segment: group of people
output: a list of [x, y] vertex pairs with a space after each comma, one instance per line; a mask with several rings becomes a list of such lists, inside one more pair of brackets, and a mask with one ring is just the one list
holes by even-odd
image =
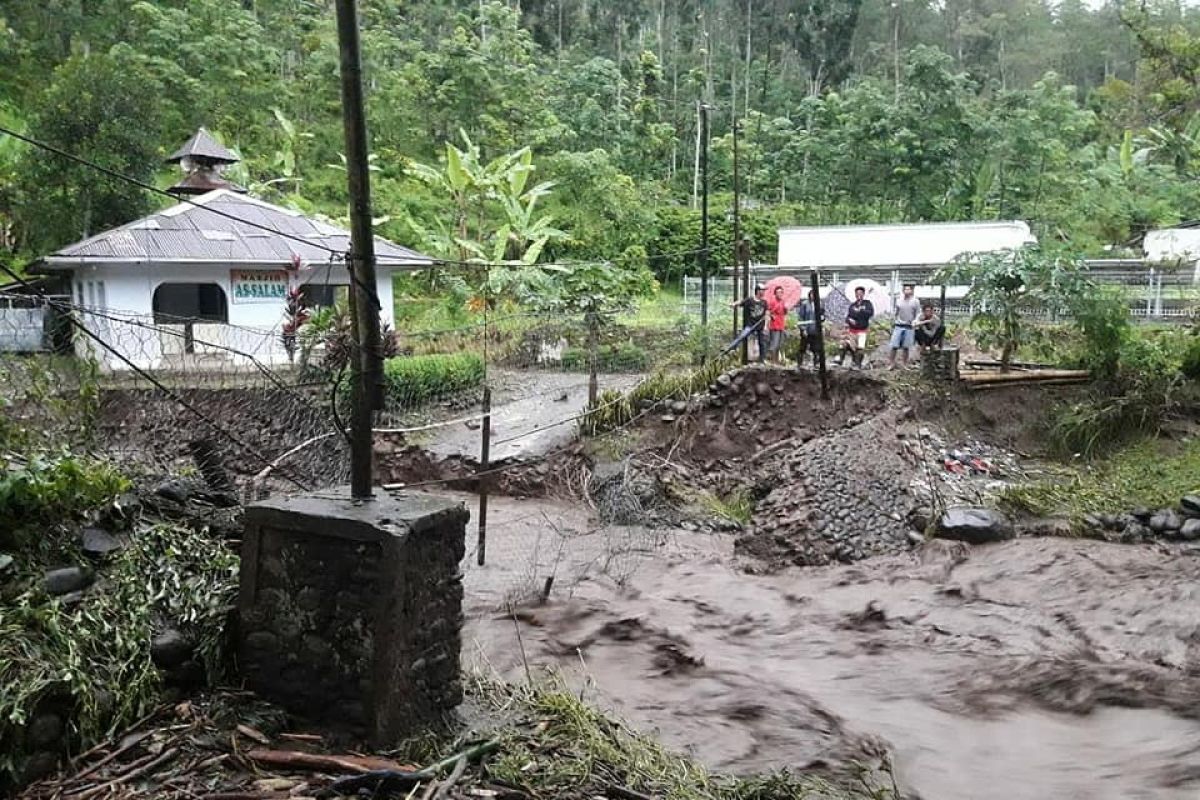
[[[756, 284], [753, 296], [731, 303], [732, 308], [742, 308], [743, 329], [725, 351], [730, 352], [752, 337], [756, 341], [758, 362], [782, 363], [784, 342], [788, 331], [788, 316], [793, 310], [786, 304], [784, 287], [776, 286], [768, 298], [764, 284]], [[945, 327], [929, 302], [922, 303], [915, 298], [915, 285], [905, 284], [896, 305], [888, 360], [889, 368], [896, 369], [898, 357], [902, 366], [907, 365], [911, 349], [915, 346], [924, 351], [941, 347], [945, 336]], [[843, 367], [848, 357], [852, 368], [861, 369], [868, 344], [871, 323], [876, 311], [862, 287], [857, 287], [844, 319], [844, 334], [836, 364]], [[825, 319], [818, 320], [814, 292], [810, 290], [794, 309], [799, 346], [796, 368], [802, 369], [807, 355], [811, 353], [815, 364], [821, 339], [818, 328]]]

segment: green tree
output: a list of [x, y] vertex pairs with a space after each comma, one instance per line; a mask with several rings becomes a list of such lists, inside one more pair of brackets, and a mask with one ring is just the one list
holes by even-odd
[[1067, 310], [1072, 300], [1085, 293], [1086, 283], [1081, 264], [1077, 259], [1034, 248], [964, 255], [934, 275], [934, 283], [965, 283], [970, 286], [966, 297], [977, 307], [970, 323], [982, 347], [1000, 349], [1001, 372], [1008, 372], [1014, 355], [1038, 335], [1038, 328], [1027, 321], [1031, 313], [1046, 312], [1054, 315]]
[[[38, 104], [29, 128], [30, 136], [131, 178], [150, 183], [161, 161], [162, 86], [122, 47], [112, 53], [73, 57], [56, 70]], [[25, 148], [20, 165], [18, 222], [28, 249], [43, 253], [69, 242], [133, 220], [149, 210], [153, 203], [145, 190], [39, 148]]]

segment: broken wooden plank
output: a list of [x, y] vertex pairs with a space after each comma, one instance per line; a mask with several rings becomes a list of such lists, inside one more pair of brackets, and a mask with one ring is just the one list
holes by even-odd
[[1040, 370], [1038, 371], [1024, 371], [1004, 373], [997, 372], [975, 373], [962, 373], [959, 378], [964, 382], [972, 384], [985, 383], [1030, 382], [1063, 379], [1073, 379], [1086, 380], [1091, 376], [1087, 370]]

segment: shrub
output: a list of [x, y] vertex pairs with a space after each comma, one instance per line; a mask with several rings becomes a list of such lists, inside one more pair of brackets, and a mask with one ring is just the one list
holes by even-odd
[[1122, 289], [1114, 287], [1098, 287], [1093, 291], [1079, 296], [1073, 303], [1074, 322], [1083, 337], [1084, 346], [1082, 356], [1083, 364], [1096, 378], [1107, 379], [1115, 376], [1120, 366], [1121, 357], [1131, 334], [1128, 304]]
[[[0, 476], [0, 546], [22, 547], [24, 543], [23, 531], [72, 520], [91, 508], [104, 504], [128, 488], [129, 482], [108, 464], [78, 458], [66, 452], [55, 456], [37, 456], [0, 465], [5, 470]], [[38, 541], [46, 542], [43, 535]]]
[[1185, 349], [1180, 370], [1184, 377], [1194, 381], [1200, 381], [1200, 336], [1193, 336]]
[[456, 354], [439, 354], [390, 358], [384, 365], [384, 377], [385, 393], [390, 402], [401, 407], [409, 407], [477, 387], [482, 383], [485, 373], [483, 358], [479, 354], [465, 352]]
[[1171, 406], [1174, 391], [1179, 384], [1182, 355], [1180, 337], [1173, 333], [1160, 334], [1153, 331], [1140, 331], [1125, 338], [1119, 351], [1115, 375], [1098, 386], [1097, 394], [1092, 399], [1059, 407], [1052, 413], [1049, 432], [1049, 443], [1052, 451], [1061, 456], [1079, 456], [1091, 458], [1115, 447], [1141, 437], [1157, 433], [1164, 415]]
[[[618, 345], [607, 345], [599, 348], [596, 361], [597, 370], [603, 372], [641, 371], [649, 365], [649, 357], [645, 350], [632, 342], [625, 342]], [[590, 360], [587, 349], [579, 347], [571, 347], [564, 350], [560, 362], [563, 369], [571, 371], [585, 371], [589, 370]]]

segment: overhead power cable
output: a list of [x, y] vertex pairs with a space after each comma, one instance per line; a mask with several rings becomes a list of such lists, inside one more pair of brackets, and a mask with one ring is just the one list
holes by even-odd
[[204, 209], [218, 216], [268, 232], [330, 253], [333, 257], [345, 259], [345, 252], [312, 241], [303, 237], [277, 230], [268, 225], [252, 221], [187, 198], [174, 195], [166, 190], [111, 169], [57, 147], [4, 127], [0, 125], [0, 132], [36, 147], [142, 189], [194, 207]]
[[[70, 324], [119, 360], [136, 374], [204, 422], [217, 433], [234, 444], [236, 448], [253, 456], [265, 466], [273, 463], [255, 449], [248, 447], [242, 438], [229, 431], [174, 391], [165, 385], [149, 372], [138, 365], [90, 329], [72, 314], [68, 314], [67, 318]], [[0, 269], [16, 282], [27, 288], [33, 288], [26, 279], [5, 264], [0, 263]], [[284, 477], [303, 491], [307, 491], [309, 487], [294, 477], [285, 473]]]

